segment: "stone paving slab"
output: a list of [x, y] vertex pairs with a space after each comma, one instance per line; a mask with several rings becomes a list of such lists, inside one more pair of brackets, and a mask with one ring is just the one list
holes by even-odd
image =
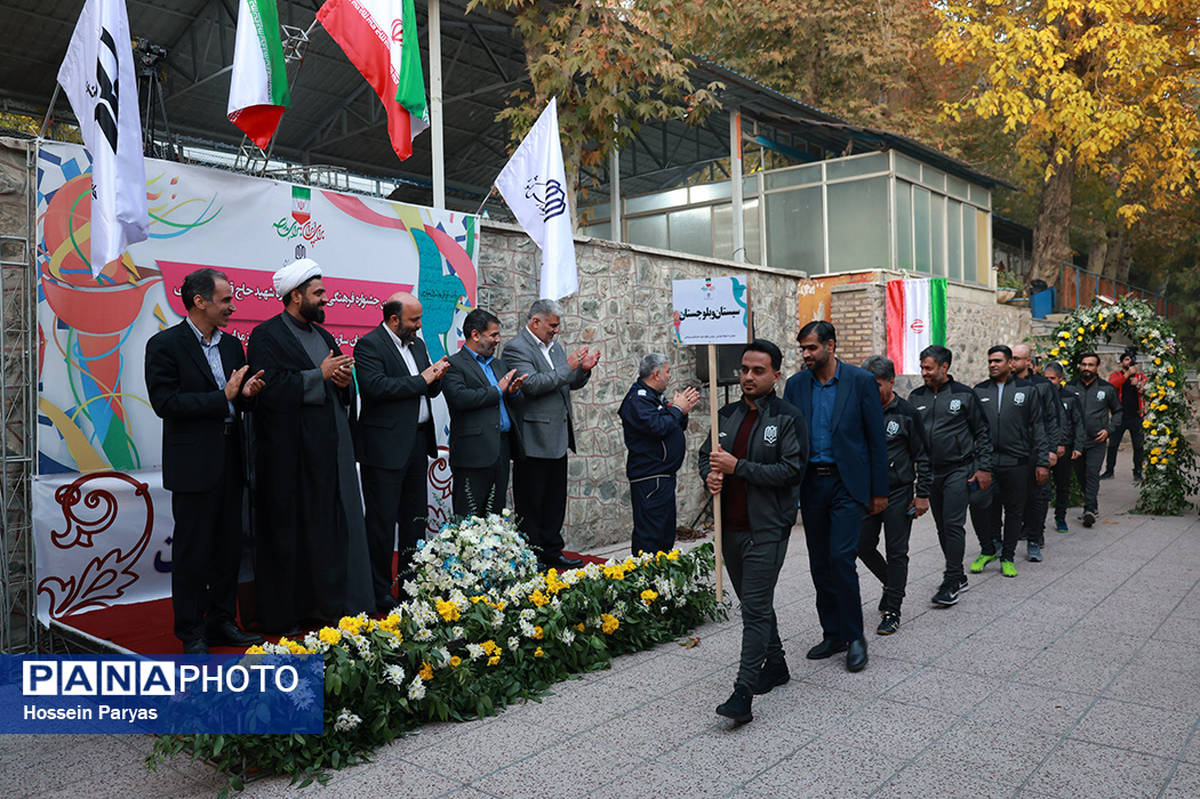
[[[372, 762], [334, 773], [328, 786], [297, 790], [278, 778], [250, 783], [247, 798], [302, 794], [319, 799], [361, 798], [368, 795], [494, 799], [535, 797], [884, 797], [1001, 797], [1013, 799], [1200, 797], [1200, 519], [1130, 516], [1137, 490], [1120, 478], [1102, 482], [1102, 520], [1086, 531], [1071, 514], [1069, 535], [1048, 531], [1045, 563], [1029, 563], [1018, 549], [1019, 578], [1003, 579], [994, 568], [976, 576], [957, 607], [939, 610], [927, 601], [940, 582], [941, 556], [929, 515], [914, 523], [908, 591], [900, 633], [886, 638], [869, 634], [871, 663], [863, 673], [848, 674], [841, 658], [806, 662], [802, 653], [820, 637], [801, 529], [795, 531], [776, 598], [781, 632], [792, 666], [792, 681], [754, 702], [755, 722], [737, 728], [712, 712], [731, 690], [741, 637], [735, 605], [731, 620], [703, 625], [693, 649], [671, 643], [614, 661], [613, 668], [559, 684], [548, 698], [509, 709], [497, 717], [459, 724], [433, 724], [376, 752]], [[225, 781], [209, 767], [180, 757], [152, 775], [141, 767], [150, 739], [130, 736], [0, 736], [0, 794], [6, 797], [212, 797]], [[881, 588], [860, 568], [865, 618], [872, 628]], [[969, 528], [967, 560], [977, 551]]]

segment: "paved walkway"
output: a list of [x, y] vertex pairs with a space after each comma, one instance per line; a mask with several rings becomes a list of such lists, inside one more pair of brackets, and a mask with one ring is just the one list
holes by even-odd
[[[1125, 515], [1135, 498], [1124, 462], [1120, 479], [1102, 482], [1102, 508], [1108, 514], [1089, 532], [1074, 521], [1067, 536], [1048, 531], [1045, 563], [1027, 563], [1019, 550], [1017, 579], [1004, 579], [993, 564], [953, 609], [934, 609], [927, 603], [940, 581], [941, 557], [929, 516], [914, 524], [909, 591], [900, 632], [888, 639], [869, 634], [871, 664], [860, 674], [848, 674], [840, 658], [812, 663], [803, 659], [805, 649], [820, 638], [802, 538], [797, 530], [776, 597], [781, 631], [792, 669], [792, 682], [755, 701], [753, 723], [735, 728], [712, 712], [731, 690], [740, 636], [737, 620], [698, 629], [699, 645], [689, 649], [674, 643], [615, 660], [612, 669], [558, 685], [553, 696], [474, 723], [432, 725], [377, 752], [374, 762], [335, 773], [328, 787], [301, 792], [316, 799], [380, 795], [410, 797], [731, 797], [989, 797], [1117, 799], [1200, 796], [1200, 519]], [[211, 769], [180, 759], [153, 775], [140, 768], [149, 741], [133, 736], [0, 738], [0, 792], [6, 797], [211, 797], [223, 782]], [[865, 614], [872, 629], [880, 588], [862, 568]], [[273, 797], [289, 792], [284, 779], [251, 783], [245, 797]]]

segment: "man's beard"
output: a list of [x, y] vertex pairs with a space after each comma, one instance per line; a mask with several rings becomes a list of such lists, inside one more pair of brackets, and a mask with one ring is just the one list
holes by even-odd
[[397, 336], [405, 346], [410, 345], [415, 341], [417, 329], [406, 330], [402, 326]]
[[302, 301], [300, 308], [300, 314], [302, 318], [311, 323], [323, 323], [325, 319], [325, 312], [322, 306], [316, 303], [310, 303]]

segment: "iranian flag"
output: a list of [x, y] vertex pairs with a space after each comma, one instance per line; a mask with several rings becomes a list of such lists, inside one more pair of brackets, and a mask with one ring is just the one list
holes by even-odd
[[930, 344], [945, 345], [947, 308], [946, 278], [893, 280], [887, 283], [886, 298], [886, 315], [888, 356], [893, 362], [898, 374], [915, 375], [920, 373], [919, 352]]
[[412, 140], [429, 126], [413, 0], [326, 0], [317, 13], [317, 18], [371, 86], [383, 104], [387, 115], [389, 140], [401, 161], [412, 155]]
[[227, 113], [229, 120], [260, 148], [265, 150], [276, 130], [283, 112], [290, 103], [285, 61], [281, 41], [279, 20], [275, 0], [240, 0], [238, 15], [234, 59]]

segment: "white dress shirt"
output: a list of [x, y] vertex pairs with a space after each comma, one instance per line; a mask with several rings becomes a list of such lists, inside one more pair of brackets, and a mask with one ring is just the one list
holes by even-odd
[[552, 370], [554, 370], [555, 366], [550, 354], [550, 351], [553, 344], [553, 338], [550, 344], [547, 344], [534, 334], [527, 326], [527, 330]]
[[[418, 369], [412, 350], [411, 345], [406, 345], [387, 324], [382, 324], [384, 328], [391, 337], [412, 376], [419, 375], [421, 370]], [[430, 414], [428, 397], [423, 394], [419, 409], [418, 425], [426, 423], [430, 420]]]

